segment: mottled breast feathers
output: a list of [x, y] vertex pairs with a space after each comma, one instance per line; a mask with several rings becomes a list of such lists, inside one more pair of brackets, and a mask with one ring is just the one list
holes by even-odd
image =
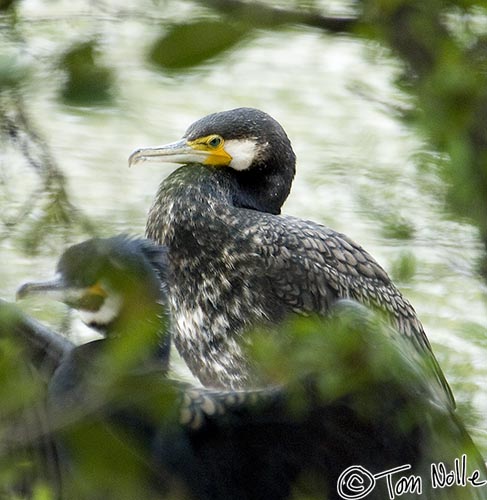
[[344, 235], [311, 221], [234, 206], [232, 178], [223, 171], [194, 165], [182, 167], [169, 176], [162, 184], [150, 213], [147, 229], [148, 236], [167, 246], [174, 278], [171, 285], [170, 301], [174, 324], [176, 346], [193, 372], [204, 384], [222, 387], [241, 388], [253, 385], [248, 363], [238, 342], [249, 328], [265, 323], [276, 325], [290, 313], [326, 315], [338, 299], [353, 299], [386, 312], [398, 333], [409, 338], [420, 354], [426, 355], [440, 384], [451, 399], [450, 391], [434, 356], [422, 326], [412, 306], [402, 295], [379, 264], [360, 246]]

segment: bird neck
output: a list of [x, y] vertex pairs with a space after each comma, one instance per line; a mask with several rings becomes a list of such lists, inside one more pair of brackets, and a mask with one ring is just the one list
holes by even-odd
[[155, 301], [131, 300], [122, 307], [116, 318], [104, 325], [92, 325], [112, 344], [120, 344], [120, 349], [130, 351], [130, 355], [135, 366], [139, 367], [149, 364], [156, 360], [164, 371], [168, 368], [169, 360], [169, 351], [170, 337], [167, 317], [165, 306]]
[[232, 185], [232, 202], [235, 207], [251, 209], [261, 212], [271, 213], [276, 215], [281, 213], [281, 208], [289, 194], [294, 173], [293, 172], [290, 179], [283, 176], [282, 171], [267, 164], [257, 164], [250, 169], [245, 171], [235, 171], [228, 168], [228, 172]]
[[[281, 207], [289, 194], [294, 173], [294, 163], [290, 163], [286, 170], [271, 163], [257, 164], [247, 171], [237, 171], [228, 167], [216, 167], [196, 165], [188, 165], [181, 167], [175, 171], [161, 183], [157, 197], [151, 211], [157, 218], [156, 225], [161, 226], [159, 217], [170, 218], [174, 208], [182, 210], [182, 205], [190, 204], [190, 207], [211, 206], [220, 209], [225, 206], [250, 209], [278, 215], [281, 211]], [[154, 238], [160, 241], [164, 239]]]
[[[124, 383], [126, 376], [156, 374], [165, 375], [169, 370], [170, 338], [168, 324], [163, 308], [144, 308], [136, 314], [125, 313], [104, 328], [105, 338], [92, 341], [69, 349], [65, 354], [54, 373], [49, 384], [49, 405], [51, 416], [64, 419], [70, 418], [70, 411], [77, 415], [91, 405], [104, 401], [107, 395], [106, 390]], [[134, 310], [139, 309], [135, 305]]]
[[222, 215], [232, 204], [231, 184], [227, 176], [221, 174], [213, 168], [199, 165], [187, 165], [177, 169], [162, 181], [148, 216], [146, 231], [146, 236], [159, 243], [170, 247], [170, 254], [173, 250], [174, 239], [185, 243], [189, 251], [196, 243], [190, 237], [190, 241], [184, 241], [186, 233], [193, 233], [195, 221], [205, 220], [206, 217], [213, 218], [215, 213]]

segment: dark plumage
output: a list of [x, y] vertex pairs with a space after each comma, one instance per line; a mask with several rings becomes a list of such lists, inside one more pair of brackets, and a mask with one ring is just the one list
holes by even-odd
[[[423, 494], [430, 499], [485, 499], [485, 489], [468, 486], [433, 490], [429, 481], [429, 464], [443, 460], [449, 472], [455, 458], [468, 454], [468, 475], [478, 469], [480, 481], [486, 477], [483, 461], [458, 418], [438, 400], [437, 382], [409, 342], [378, 322], [362, 307], [341, 300], [331, 321], [311, 319], [289, 322], [280, 328], [285, 341], [272, 350], [274, 358], [269, 365], [267, 349], [261, 367], [275, 372], [276, 362], [286, 358], [284, 386], [256, 391], [225, 391], [186, 388], [165, 378], [166, 356], [153, 355], [153, 337], [146, 332], [147, 325], [162, 339], [168, 331], [157, 322], [166, 287], [152, 285], [166, 274], [165, 252], [146, 242], [117, 238], [89, 241], [65, 253], [59, 267], [77, 289], [99, 293], [101, 289], [123, 298], [117, 311], [125, 317], [124, 323], [113, 317], [105, 339], [76, 347], [0, 302], [0, 332], [5, 336], [14, 331], [38, 368], [42, 368], [42, 352], [56, 370], [50, 384], [51, 424], [62, 438], [62, 463], [70, 469], [63, 478], [63, 499], [191, 498], [197, 500], [226, 500], [285, 499], [300, 496], [338, 500], [337, 479], [350, 466], [359, 465], [374, 473], [409, 463], [413, 467], [404, 474], [418, 474], [424, 479]], [[53, 289], [60, 293], [59, 279], [49, 284], [24, 284], [19, 295]], [[387, 498], [386, 481], [378, 481], [369, 498]], [[127, 348], [138, 350], [134, 363], [126, 363]], [[91, 300], [80, 300], [76, 307], [94, 304]], [[334, 366], [332, 378], [326, 371], [331, 362]], [[89, 269], [78, 264], [80, 258]]]
[[[379, 264], [361, 247], [346, 236], [317, 223], [279, 214], [281, 206], [289, 193], [295, 169], [295, 157], [288, 138], [278, 123], [260, 110], [241, 108], [207, 116], [191, 125], [181, 141], [167, 146], [140, 149], [131, 154], [130, 163], [146, 160], [189, 164], [176, 170], [161, 183], [148, 217], [146, 236], [168, 247], [171, 274], [169, 302], [173, 319], [175, 344], [194, 374], [208, 386], [241, 388], [257, 383], [240, 344], [246, 331], [258, 324], [274, 325], [292, 312], [326, 314], [337, 299], [350, 298], [387, 312], [396, 330], [411, 340], [420, 353], [426, 354], [447, 399], [453, 404], [451, 392], [434, 356], [422, 326], [412, 306], [402, 295]], [[218, 144], [216, 151], [212, 142], [216, 137]]]
[[[95, 238], [70, 247], [63, 253], [58, 263], [55, 278], [49, 281], [26, 283], [17, 292], [18, 299], [33, 294], [52, 295], [80, 312], [83, 321], [103, 334], [105, 339], [87, 343], [74, 348], [73, 344], [64, 345], [64, 352], [61, 356], [57, 350], [58, 366], [50, 383], [51, 397], [59, 401], [64, 412], [69, 398], [73, 405], [83, 396], [77, 393], [82, 390], [87, 375], [94, 378], [112, 375], [103, 356], [116, 355], [118, 344], [132, 338], [134, 343], [132, 357], [125, 355], [124, 363], [137, 368], [145, 368], [149, 362], [163, 373], [168, 369], [170, 340], [166, 326], [165, 303], [165, 288], [167, 265], [165, 249], [145, 240], [118, 236], [106, 239]], [[102, 358], [101, 372], [94, 373], [97, 369], [97, 357]], [[51, 348], [53, 343], [51, 339], [45, 339]]]
[[[86, 440], [93, 431], [100, 441], [99, 457], [113, 454], [118, 461], [131, 460], [142, 476], [143, 485], [136, 482], [131, 486], [119, 481], [112, 482], [113, 498], [133, 498], [133, 486], [144, 497], [153, 491], [156, 474], [140, 457], [136, 460], [129, 456], [136, 452], [112, 443], [113, 429], [125, 423], [126, 417], [117, 401], [120, 391], [125, 395], [124, 376], [143, 374], [162, 378], [168, 369], [170, 340], [166, 324], [165, 311], [166, 251], [147, 240], [119, 236], [107, 239], [95, 238], [68, 248], [58, 262], [55, 278], [49, 281], [26, 283], [17, 292], [18, 299], [33, 294], [50, 296], [78, 310], [83, 321], [106, 337], [77, 346], [60, 336], [24, 320], [17, 326], [34, 366], [40, 371], [48, 360], [49, 373], [45, 405], [46, 419], [55, 438], [57, 458], [48, 458], [57, 465], [50, 467], [58, 473], [48, 477], [61, 498], [103, 498], [105, 485], [96, 490], [97, 461], [84, 456], [77, 443], [78, 435], [82, 435]], [[141, 429], [134, 427], [133, 434], [143, 433], [143, 419], [139, 419]], [[137, 406], [138, 394], [132, 394], [133, 405]], [[44, 436], [47, 429], [37, 429], [38, 436]], [[120, 405], [123, 410], [125, 399]]]
[[282, 206], [289, 194], [295, 173], [295, 155], [285, 131], [279, 123], [267, 114], [257, 109], [241, 108], [230, 111], [211, 114], [191, 125], [185, 133], [186, 141], [193, 141], [201, 137], [212, 135], [218, 135], [226, 141], [239, 140], [246, 138], [253, 140], [256, 144], [252, 161], [252, 167], [242, 169], [236, 179], [238, 183], [238, 188], [232, 191], [233, 198], [232, 202], [236, 206], [258, 210], [274, 214], [280, 214]]

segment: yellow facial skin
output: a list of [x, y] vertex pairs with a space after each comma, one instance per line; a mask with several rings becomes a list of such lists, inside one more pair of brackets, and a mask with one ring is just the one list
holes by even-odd
[[187, 142], [188, 146], [195, 150], [204, 151], [209, 154], [202, 163], [206, 165], [223, 166], [228, 166], [232, 160], [232, 156], [224, 149], [224, 139], [218, 135], [210, 135], [204, 137], [198, 138], [192, 141]]
[[99, 296], [105, 298], [109, 295], [99, 282], [97, 282], [88, 289], [86, 295], [92, 295]]
[[140, 162], [148, 161], [160, 163], [173, 163], [186, 164], [197, 163], [205, 165], [218, 166], [229, 166], [233, 159], [232, 155], [225, 149], [224, 140], [220, 135], [214, 134], [197, 138], [193, 140], [182, 139], [176, 142], [160, 146], [139, 148], [132, 153], [129, 158], [129, 167]]
[[102, 297], [100, 298], [105, 299], [109, 296], [107, 292], [99, 282], [98, 282], [86, 289], [84, 293], [83, 294], [83, 298], [89, 299], [91, 297]]

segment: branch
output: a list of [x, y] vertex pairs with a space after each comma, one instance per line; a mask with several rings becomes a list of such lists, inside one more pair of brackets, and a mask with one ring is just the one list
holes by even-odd
[[279, 8], [267, 5], [260, 2], [248, 2], [240, 0], [195, 0], [206, 7], [209, 7], [219, 12], [236, 18], [240, 21], [248, 22], [250, 24], [265, 27], [274, 27], [286, 24], [303, 24], [312, 27], [318, 28], [331, 33], [347, 33], [352, 32], [358, 23], [358, 19], [354, 17], [327, 17], [315, 12], [309, 12], [292, 9]]
[[[70, 200], [66, 185], [66, 179], [62, 171], [55, 161], [48, 145], [35, 130], [25, 111], [23, 101], [20, 95], [9, 94], [10, 100], [4, 93], [0, 114], [1, 130], [11, 142], [20, 152], [28, 164], [38, 175], [41, 183], [34, 190], [23, 205], [18, 209], [15, 217], [2, 221], [5, 233], [0, 239], [5, 238], [16, 228], [25, 221], [30, 222], [25, 239], [27, 248], [32, 252], [41, 244], [51, 229], [64, 229], [79, 226], [83, 231], [94, 235], [94, 228], [88, 217], [83, 214]], [[39, 205], [41, 209], [41, 215], [29, 221], [29, 217]]]

